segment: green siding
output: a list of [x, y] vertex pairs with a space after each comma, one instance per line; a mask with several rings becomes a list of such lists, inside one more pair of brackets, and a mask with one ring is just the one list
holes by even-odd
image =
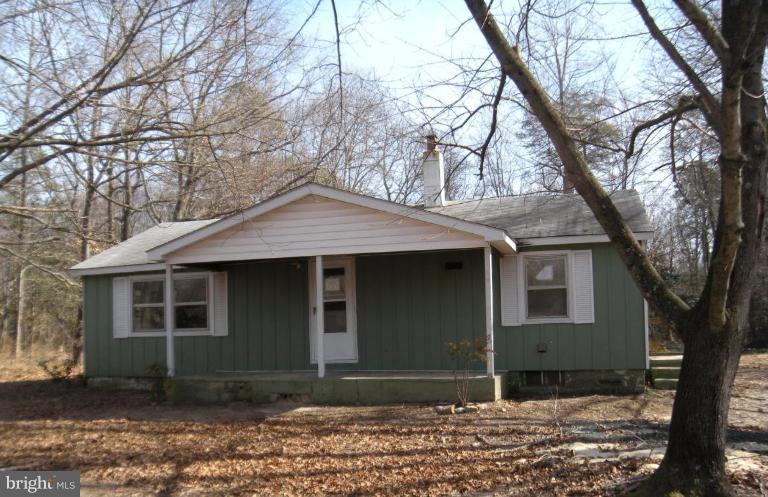
[[155, 363], [164, 366], [166, 351], [164, 338], [150, 338], [114, 339], [112, 335], [112, 276], [84, 276], [84, 318], [85, 326], [84, 353], [85, 371], [88, 376], [143, 376], [147, 366]]
[[[308, 324], [307, 263], [298, 261], [289, 262], [279, 261], [227, 266], [229, 290], [229, 335], [225, 337], [196, 336], [192, 337], [175, 337], [175, 358], [177, 375], [211, 374], [217, 371], [298, 370], [310, 369], [308, 357]], [[165, 366], [165, 337], [113, 339], [112, 334], [112, 276], [85, 276], [85, 367], [87, 376], [143, 376], [148, 365], [157, 364]]]
[[[563, 370], [645, 369], [645, 346], [644, 310], [642, 297], [613, 247], [608, 244], [596, 244], [567, 247], [541, 247], [521, 250], [592, 249], [593, 260], [595, 320], [594, 324], [542, 324], [507, 327], [500, 326], [500, 308], [498, 258], [495, 258], [495, 326], [496, 370]], [[539, 343], [547, 344], [547, 353], [538, 353], [537, 347]]]
[[[447, 353], [446, 343], [458, 339], [484, 336], [483, 263], [481, 250], [454, 251], [364, 256], [356, 257], [356, 263], [359, 363], [350, 365], [331, 365], [335, 368], [375, 370], [444, 370], [453, 368], [453, 362]], [[445, 270], [446, 262], [463, 262], [461, 270]]]
[[[386, 370], [449, 370], [454, 365], [446, 350], [447, 341], [484, 336], [483, 250], [470, 250], [362, 256], [356, 258], [357, 305], [359, 362], [354, 364], [328, 364], [329, 369]], [[307, 262], [295, 260], [236, 264], [227, 266], [229, 287], [229, 335], [225, 337], [175, 337], [176, 365], [178, 375], [210, 374], [219, 371], [297, 370], [315, 369], [309, 362]], [[532, 370], [644, 369], [645, 347], [642, 298], [614, 250], [607, 244], [573, 247], [592, 249], [595, 290], [595, 324], [564, 324], [500, 327], [498, 261], [495, 257], [496, 369], [501, 370]], [[165, 365], [165, 338], [112, 338], [112, 275], [84, 277], [85, 319], [85, 364], [87, 376], [142, 376], [149, 364]], [[446, 262], [462, 262], [461, 270], [445, 270]], [[538, 343], [547, 343], [547, 353], [536, 352]]]

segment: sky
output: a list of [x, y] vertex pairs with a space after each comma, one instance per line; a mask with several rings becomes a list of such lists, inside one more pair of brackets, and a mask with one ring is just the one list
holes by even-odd
[[[359, 1], [337, 0], [337, 10], [342, 31], [342, 65], [355, 72], [373, 74], [396, 87], [441, 80], [451, 71], [441, 58], [485, 57], [490, 51], [463, 2], [459, 0], [393, 0], [362, 6]], [[646, 55], [647, 36], [618, 40], [610, 40], [614, 37], [643, 32], [642, 24], [629, 2], [604, 1], [596, 3], [589, 15], [606, 31], [595, 36], [604, 40], [594, 42], [615, 56], [616, 68], [613, 75], [628, 84], [640, 79], [638, 58]], [[335, 31], [330, 0], [323, 0], [314, 16], [304, 30], [305, 37], [323, 40], [329, 49], [334, 49]], [[295, 30], [299, 27], [316, 4], [316, 0], [293, 0], [289, 4]], [[496, 1], [496, 5], [502, 4], [508, 12], [514, 10], [516, 3]], [[499, 15], [502, 10], [494, 6], [494, 12]]]

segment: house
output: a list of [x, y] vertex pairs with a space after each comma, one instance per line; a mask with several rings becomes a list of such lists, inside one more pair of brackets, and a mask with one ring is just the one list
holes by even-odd
[[[434, 146], [427, 149], [424, 162], [425, 206], [409, 206], [309, 183], [222, 219], [160, 224], [74, 266], [70, 271], [84, 280], [84, 373], [92, 385], [133, 385], [153, 369], [167, 372], [177, 393], [211, 399], [249, 398], [260, 401], [295, 394], [326, 402], [378, 402], [408, 400], [447, 400], [452, 397], [454, 360], [447, 354], [447, 342], [480, 337], [487, 341], [487, 360], [472, 377], [475, 398], [497, 398], [512, 389], [557, 385], [564, 389], [641, 390], [648, 356], [647, 311], [643, 299], [613, 247], [582, 199], [576, 195], [536, 195], [449, 202], [444, 199], [442, 155]], [[653, 230], [636, 191], [617, 191], [612, 197], [639, 241], [647, 240]]]

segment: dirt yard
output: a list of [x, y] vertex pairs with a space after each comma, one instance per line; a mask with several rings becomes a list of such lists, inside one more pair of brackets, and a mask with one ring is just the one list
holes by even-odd
[[[6, 364], [0, 367], [0, 468], [81, 470], [84, 496], [341, 495], [503, 495], [508, 496], [613, 495], [652, 470], [661, 458], [673, 392], [651, 390], [635, 397], [589, 396], [576, 398], [511, 400], [482, 405], [478, 413], [445, 416], [436, 414], [432, 406], [321, 407], [284, 403], [262, 406], [243, 404], [211, 406], [153, 404], [147, 394], [131, 392], [112, 393], [87, 390], [77, 384], [49, 382], [40, 371]], [[730, 418], [728, 470], [741, 496], [768, 496], [768, 354], [744, 355], [735, 390]]]

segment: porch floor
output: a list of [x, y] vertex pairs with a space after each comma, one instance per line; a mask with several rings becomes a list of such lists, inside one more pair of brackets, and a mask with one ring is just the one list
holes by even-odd
[[[180, 376], [173, 379], [169, 386], [172, 399], [217, 402], [239, 400], [258, 402], [270, 402], [282, 399], [292, 399], [323, 404], [377, 404], [407, 402], [450, 402], [456, 400], [454, 373], [442, 371], [326, 371], [326, 378], [319, 379], [315, 370], [291, 372], [225, 372], [203, 376]], [[506, 374], [498, 374], [491, 378], [479, 372], [472, 372], [469, 378], [471, 399], [475, 401], [491, 401], [500, 399], [506, 391]]]

